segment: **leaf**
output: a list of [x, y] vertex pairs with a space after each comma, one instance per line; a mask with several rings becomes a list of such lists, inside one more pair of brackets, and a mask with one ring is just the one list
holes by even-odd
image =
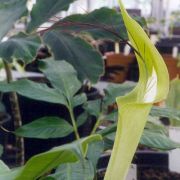
[[[55, 29], [56, 29], [62, 32], [65, 31], [69, 33], [85, 34], [89, 34], [95, 39], [109, 39], [114, 41], [119, 41], [119, 39], [127, 40], [127, 32], [124, 25], [121, 14], [116, 10], [105, 7], [102, 7], [91, 12], [83, 14], [76, 14], [68, 16], [58, 21], [50, 28]], [[146, 24], [144, 18], [140, 17], [134, 17], [143, 27], [147, 25]]]
[[28, 25], [27, 30], [30, 32], [37, 28], [43, 23], [48, 21], [51, 17], [55, 15], [61, 11], [66, 10], [68, 9], [70, 4], [76, 0], [55, 0], [51, 1], [47, 0], [38, 0], [35, 5], [34, 5], [30, 15], [31, 16], [31, 20], [29, 24]]
[[[165, 151], [174, 150], [172, 149], [180, 148], [180, 143], [175, 142], [169, 138], [169, 137], [164, 134], [145, 129], [143, 132], [143, 133], [140, 140], [140, 144], [153, 149], [161, 150]], [[106, 136], [105, 135], [105, 140], [107, 139], [111, 145], [109, 148], [111, 148], [113, 145], [115, 136], [115, 132], [113, 133], [111, 133]]]
[[180, 148], [180, 143], [175, 142], [173, 141], [164, 134], [150, 131], [145, 129], [141, 138], [140, 142], [141, 144], [146, 146], [149, 147], [156, 149], [163, 150], [172, 150], [178, 148]]
[[4, 60], [9, 61], [7, 62], [12, 62], [13, 59], [20, 60], [27, 64], [28, 63], [34, 60], [34, 58], [36, 55], [37, 51], [40, 46], [41, 42], [40, 38], [37, 36], [33, 36], [27, 35], [23, 33], [19, 33], [18, 35], [12, 37], [6, 41], [0, 43], [0, 57]]
[[[49, 151], [34, 156], [29, 160], [27, 162], [18, 175], [13, 178], [16, 180], [22, 180], [24, 179], [29, 180], [33, 180], [38, 178], [45, 173], [48, 172], [54, 168], [65, 163], [76, 162], [83, 156], [86, 154], [88, 147], [89, 142], [93, 142], [101, 140], [101, 136], [97, 135], [93, 135], [88, 137], [87, 137], [78, 141], [76, 141], [73, 143], [57, 147], [54, 148]], [[0, 177], [1, 179], [1, 174]]]
[[8, 166], [1, 160], [0, 161], [0, 174], [3, 173], [9, 172], [10, 170]]
[[87, 97], [85, 93], [80, 93], [82, 94], [75, 95], [72, 100], [72, 106], [75, 107], [85, 103], [87, 101]]
[[103, 136], [104, 137], [110, 134], [115, 132], [117, 128], [117, 124], [115, 123], [109, 126], [104, 129], [98, 131], [97, 133]]
[[84, 106], [84, 108], [87, 112], [88, 113], [93, 116], [98, 117], [100, 113], [101, 109], [101, 99], [95, 99], [97, 100], [93, 100], [87, 101], [87, 102]]
[[[169, 78], [167, 69], [161, 56], [156, 49], [146, 34], [140, 26], [129, 16], [127, 12], [124, 8], [121, 0], [119, 0], [121, 10], [125, 25], [127, 29], [128, 35], [131, 43], [136, 50], [136, 57], [138, 62], [140, 75], [138, 84], [130, 93], [122, 97], [118, 97], [117, 101], [119, 113], [117, 129], [115, 141], [111, 156], [105, 176], [104, 180], [118, 180], [120, 176], [122, 180], [125, 179], [131, 163], [133, 157], [137, 147], [145, 125], [147, 120], [148, 115], [153, 104], [153, 103], [158, 102], [163, 100], [167, 97], [169, 85]], [[121, 162], [121, 165], [118, 163]]]
[[64, 137], [72, 133], [73, 131], [73, 127], [66, 121], [60, 118], [56, 117], [45, 117], [38, 119], [28, 124], [22, 126], [15, 131], [15, 134], [19, 136], [33, 138], [37, 138], [44, 139], [53, 138]]
[[56, 30], [51, 30], [53, 31], [46, 32], [43, 37], [44, 42], [49, 46], [56, 60], [65, 60], [71, 64], [76, 70], [78, 73], [78, 78], [83, 81], [85, 79], [87, 79], [93, 82], [96, 82], [103, 73], [103, 60], [100, 54], [90, 45], [85, 41], [82, 39], [78, 37], [74, 37], [74, 36], [69, 34], [60, 32]]
[[8, 166], [1, 160], [0, 161], [0, 179], [2, 180], [6, 180], [4, 179], [9, 180], [15, 179], [13, 178], [20, 172], [21, 168], [15, 168], [10, 170]]
[[4, 149], [2, 145], [0, 145], [0, 156], [2, 156], [3, 152]]
[[118, 113], [115, 109], [114, 111], [106, 115], [104, 118], [106, 120], [114, 122], [117, 122], [118, 117]]
[[5, 180], [14, 180], [15, 177], [17, 177], [17, 175], [21, 172], [22, 168], [15, 168], [13, 169], [12, 169], [8, 171], [1, 173], [0, 174], [0, 179]]
[[87, 155], [87, 159], [91, 161], [93, 165], [95, 170], [96, 170], [97, 164], [101, 154], [103, 153], [104, 149], [104, 145], [103, 141], [99, 141], [97, 142], [93, 142], [89, 144]]
[[151, 116], [164, 117], [166, 117], [171, 119], [178, 120], [179, 122], [180, 118], [180, 111], [169, 107], [165, 107], [161, 108], [162, 107], [153, 106], [150, 113]]
[[93, 180], [94, 176], [94, 169], [92, 165], [91, 161], [85, 160], [83, 162], [71, 163], [64, 164], [62, 165], [57, 169], [55, 174], [50, 177], [53, 177], [57, 180], [89, 180]]
[[150, 121], [147, 121], [145, 128], [145, 130], [146, 130], [157, 133], [167, 135], [168, 137], [168, 130], [164, 125], [158, 124], [158, 121], [157, 124]]
[[123, 39], [127, 39], [127, 33], [125, 28], [124, 25], [121, 14], [119, 13], [114, 9], [103, 7], [104, 8], [97, 9], [89, 13], [83, 14], [77, 14], [66, 17], [58, 22], [53, 28], [57, 29], [61, 31], [65, 30], [71, 33], [77, 32], [77, 33], [81, 32], [84, 33], [84, 32], [88, 33], [96, 39], [109, 39], [116, 40], [120, 41], [118, 36], [122, 37]]
[[56, 103], [66, 105], [67, 103], [65, 98], [58, 90], [50, 88], [45, 84], [41, 83], [36, 83], [32, 81], [24, 79], [9, 83], [1, 82], [0, 85], [0, 91], [5, 93], [6, 92], [10, 92], [15, 91], [19, 94], [26, 97], [37, 100], [53, 103]]
[[77, 74], [73, 67], [68, 63], [64, 61], [55, 61], [51, 59], [46, 59], [48, 60], [40, 61], [40, 65], [39, 67], [40, 69], [50, 81], [52, 86], [56, 89], [62, 94], [69, 100], [71, 100], [77, 91], [80, 89], [81, 85], [80, 81], [77, 78]]
[[77, 121], [76, 122], [78, 126], [80, 126], [84, 124], [88, 119], [88, 115], [87, 111], [85, 111], [81, 113], [76, 119]]
[[50, 177], [46, 177], [39, 179], [42, 180], [58, 180], [54, 178], [49, 176]]
[[0, 40], [6, 35], [13, 26], [16, 21], [22, 16], [27, 14], [27, 8], [26, 6], [27, 0], [0, 0], [0, 22], [1, 26], [0, 31]]
[[[180, 109], [180, 94], [179, 96], [180, 88], [180, 80], [179, 78], [175, 78], [175, 79], [171, 81], [170, 85], [170, 89], [167, 100], [166, 101], [167, 107], [176, 109], [178, 112]], [[180, 122], [176, 120], [180, 120], [175, 118], [176, 117], [171, 117], [170, 120], [171, 125], [176, 126], [180, 126]]]
[[105, 90], [104, 88], [105, 96], [103, 100], [103, 101], [106, 106], [111, 105], [114, 103], [115, 103], [116, 99], [116, 97], [125, 95], [126, 94], [132, 90], [135, 86], [136, 83], [132, 82], [126, 82], [122, 84], [120, 84], [110, 83], [107, 87]]

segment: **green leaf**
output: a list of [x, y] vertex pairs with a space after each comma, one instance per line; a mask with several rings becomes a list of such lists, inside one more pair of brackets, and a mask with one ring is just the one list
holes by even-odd
[[116, 40], [120, 41], [118, 36], [122, 37], [123, 39], [127, 39], [127, 34], [122, 18], [121, 14], [116, 11], [115, 9], [111, 9], [104, 7], [103, 8], [97, 9], [89, 13], [83, 14], [77, 14], [66, 17], [58, 22], [58, 26], [52, 27], [61, 31], [64, 30], [68, 31], [71, 33], [75, 32], [79, 33], [80, 32], [84, 33], [84, 32], [88, 33], [96, 39], [109, 39]]
[[[175, 78], [175, 79], [171, 81], [170, 85], [170, 89], [167, 100], [166, 101], [167, 107], [176, 109], [178, 112], [180, 109], [180, 94], [179, 96], [180, 88], [180, 80], [179, 78]], [[179, 119], [178, 119], [174, 117], [170, 117], [170, 121], [172, 126], [180, 126], [180, 122]], [[177, 115], [176, 112], [175, 114]]]
[[78, 126], [80, 126], [84, 124], [88, 119], [88, 115], [87, 111], [82, 112], [76, 119], [78, 120], [76, 122]]
[[94, 100], [86, 101], [88, 102], [84, 105], [84, 109], [91, 115], [97, 117], [99, 116], [101, 109], [101, 99], [96, 99], [98, 100]]
[[37, 36], [33, 36], [27, 35], [23, 33], [19, 33], [18, 35], [12, 37], [6, 41], [1, 43], [0, 44], [0, 57], [4, 60], [9, 61], [7, 62], [12, 62], [13, 59], [20, 60], [27, 64], [28, 63], [34, 60], [34, 58], [36, 55], [37, 51], [40, 46], [41, 42], [40, 38]]
[[0, 155], [1, 157], [3, 153], [3, 149], [4, 149], [2, 145], [0, 145]]
[[114, 111], [106, 115], [105, 115], [104, 119], [109, 121], [116, 122], [117, 122], [118, 118], [118, 111], [114, 110]]
[[57, 103], [65, 105], [67, 104], [65, 97], [59, 91], [55, 89], [49, 88], [46, 84], [40, 83], [36, 83], [32, 81], [24, 79], [9, 83], [1, 82], [0, 85], [0, 91], [5, 93], [6, 92], [10, 92], [15, 91], [19, 94], [23, 96], [25, 96], [32, 99], [48, 102], [53, 103]]
[[109, 126], [104, 129], [98, 131], [97, 133], [103, 136], [104, 137], [110, 134], [115, 132], [117, 128], [117, 124], [115, 123]]
[[58, 180], [56, 179], [53, 177], [48, 176], [50, 177], [46, 177], [39, 179], [42, 180]]
[[[167, 97], [169, 86], [169, 80], [168, 71], [164, 62], [161, 56], [156, 49], [144, 31], [139, 24], [130, 17], [124, 7], [121, 0], [119, 0], [120, 6], [121, 11], [131, 44], [136, 50], [135, 52], [139, 67], [139, 80], [137, 86], [128, 94], [122, 97], [117, 97], [117, 101], [119, 113], [117, 129], [115, 141], [111, 156], [105, 176], [104, 180], [118, 180], [120, 176], [122, 180], [126, 179], [126, 176], [130, 166], [133, 157], [139, 142], [145, 126], [147, 119], [149, 113], [153, 103], [159, 102], [163, 100]], [[121, 166], [119, 166], [119, 162], [121, 162]]]
[[163, 125], [157, 123], [157, 124], [150, 121], [149, 121], [146, 123], [145, 130], [149, 130], [149, 131], [161, 134], [167, 135], [168, 137], [168, 129]]
[[33, 138], [37, 138], [44, 139], [53, 138], [64, 137], [72, 133], [73, 131], [73, 127], [66, 121], [60, 118], [56, 117], [45, 117], [38, 119], [28, 124], [22, 126], [15, 131], [15, 134], [19, 136]]
[[136, 83], [132, 82], [126, 82], [122, 84], [120, 84], [110, 83], [107, 87], [105, 90], [104, 88], [105, 96], [103, 100], [104, 104], [107, 106], [112, 104], [115, 103], [116, 99], [116, 97], [125, 95], [126, 94], [132, 90], [135, 86]]
[[76, 0], [55, 0], [51, 1], [47, 0], [38, 0], [35, 5], [34, 5], [30, 15], [31, 16], [31, 20], [29, 24], [28, 25], [27, 29], [28, 31], [32, 31], [37, 28], [43, 23], [47, 21], [53, 16], [57, 14], [57, 13], [61, 11], [66, 10], [68, 9], [70, 4]]
[[94, 169], [92, 165], [91, 161], [85, 160], [83, 162], [79, 161], [81, 162], [73, 163], [69, 163], [62, 165], [57, 169], [55, 174], [50, 177], [54, 177], [57, 180], [63, 180], [61, 179], [68, 180], [93, 180], [94, 176]]
[[[57, 147], [54, 148], [49, 151], [34, 156], [29, 160], [27, 162], [23, 167], [18, 175], [13, 177], [16, 180], [33, 180], [38, 178], [44, 174], [44, 173], [48, 172], [54, 168], [65, 163], [77, 162], [80, 158], [86, 154], [88, 147], [89, 142], [93, 142], [101, 140], [101, 136], [97, 135], [93, 135], [86, 138], [78, 140], [73, 143]], [[1, 174], [0, 177], [1, 179]]]
[[87, 101], [87, 97], [85, 93], [80, 93], [82, 94], [75, 95], [72, 100], [72, 106], [75, 107], [85, 103]]
[[0, 179], [5, 180], [13, 180], [17, 177], [20, 172], [21, 172], [22, 168], [16, 168], [9, 170], [10, 171], [2, 172], [0, 174]]
[[150, 130], [145, 129], [141, 138], [140, 142], [141, 144], [146, 146], [149, 147], [156, 149], [163, 150], [170, 150], [178, 148], [180, 148], [180, 143], [175, 142], [173, 141], [164, 134], [150, 131]]
[[[60, 20], [55, 24], [53, 25], [52, 29], [57, 29], [62, 32], [63, 31], [65, 31], [69, 33], [74, 33], [89, 34], [95, 39], [107, 39], [119, 41], [121, 39], [125, 40], [129, 37], [127, 37], [127, 32], [124, 25], [121, 14], [116, 10], [105, 7], [102, 7], [91, 12], [83, 14], [79, 14], [71, 15]], [[146, 24], [143, 18], [139, 17], [133, 17], [143, 26], [147, 25]]]
[[51, 30], [53, 31], [46, 32], [43, 37], [44, 42], [49, 46], [56, 60], [65, 60], [71, 64], [76, 70], [78, 73], [78, 78], [82, 80], [87, 79], [93, 82], [96, 82], [103, 73], [103, 60], [100, 54], [90, 45], [85, 41], [82, 39], [78, 37], [74, 37], [74, 36], [69, 34], [60, 32], [56, 30]]
[[161, 108], [162, 107], [153, 106], [150, 113], [151, 116], [164, 117], [166, 117], [171, 119], [178, 120], [179, 122], [180, 118], [180, 111], [169, 107], [165, 107]]
[[10, 170], [8, 166], [1, 160], [0, 161], [0, 174], [3, 173], [9, 172]]
[[97, 142], [93, 142], [89, 144], [87, 155], [87, 159], [91, 161], [93, 165], [95, 170], [96, 170], [96, 167], [101, 154], [103, 153], [104, 149], [104, 145], [103, 141], [99, 141]]
[[80, 81], [77, 78], [77, 74], [73, 67], [68, 63], [64, 61], [55, 61], [51, 59], [46, 59], [48, 60], [40, 61], [40, 69], [50, 81], [52, 86], [56, 89], [68, 99], [71, 100], [77, 91], [80, 89], [81, 85]]
[[[167, 151], [172, 150], [178, 148], [180, 148], [180, 143], [175, 142], [169, 138], [169, 137], [164, 134], [156, 132], [150, 131], [152, 130], [145, 129], [143, 132], [143, 133], [140, 140], [140, 144], [150, 148], [160, 150]], [[108, 140], [110, 144], [109, 148], [112, 148], [114, 143], [115, 133], [114, 131], [113, 133], [111, 133], [106, 136], [105, 137], [105, 141], [106, 139]]]
[[0, 31], [0, 40], [6, 35], [13, 26], [16, 21], [22, 16], [27, 14], [27, 9], [26, 4], [27, 0], [0, 0], [0, 22], [1, 26]]
[[13, 178], [16, 177], [17, 174], [20, 173], [21, 168], [19, 168], [9, 169], [9, 168], [4, 162], [0, 160], [0, 179], [2, 180], [6, 180], [4, 179], [9, 180], [15, 179]]

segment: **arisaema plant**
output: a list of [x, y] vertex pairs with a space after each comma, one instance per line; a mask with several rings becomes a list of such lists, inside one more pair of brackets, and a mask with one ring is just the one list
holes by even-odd
[[120, 7], [124, 22], [128, 33], [129, 39], [131, 43], [134, 48], [139, 67], [140, 76], [139, 77], [139, 81], [136, 87], [127, 95], [116, 99], [118, 106], [119, 115], [116, 136], [115, 141], [110, 160], [105, 177], [105, 180], [123, 180], [125, 179], [130, 165], [138, 144], [147, 120], [148, 115], [153, 104], [161, 101], [165, 99], [168, 93], [169, 85], [169, 78], [167, 69], [163, 60], [161, 56], [156, 49], [144, 31], [137, 22], [130, 17], [125, 9], [121, 0], [119, 0]]

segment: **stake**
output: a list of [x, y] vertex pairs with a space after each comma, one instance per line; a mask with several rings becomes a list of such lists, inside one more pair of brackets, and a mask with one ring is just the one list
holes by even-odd
[[[11, 92], [9, 95], [9, 99], [11, 107], [12, 114], [14, 122], [14, 128], [16, 129], [22, 126], [22, 121], [20, 111], [19, 104], [17, 94], [15, 92]], [[21, 137], [17, 137], [16, 135], [15, 144], [16, 148], [17, 146], [18, 151], [16, 153], [16, 160], [15, 160], [17, 165], [23, 165], [24, 163], [24, 139]], [[10, 65], [4, 60], [3, 59], [5, 69], [7, 82], [10, 83], [13, 79]]]

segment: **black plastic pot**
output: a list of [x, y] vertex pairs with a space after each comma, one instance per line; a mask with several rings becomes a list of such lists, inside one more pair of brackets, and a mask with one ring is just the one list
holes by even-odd
[[[159, 152], [143, 150], [141, 151], [137, 151], [135, 155], [132, 163], [137, 165], [138, 179], [139, 180], [145, 180], [147, 179], [143, 179], [145, 170], [146, 171], [153, 170], [153, 169], [157, 171], [155, 172], [169, 172], [168, 167], [169, 160], [168, 153], [166, 152]], [[103, 154], [102, 156], [101, 154], [100, 160], [99, 158], [97, 169], [98, 169], [97, 173], [98, 177], [98, 180], [103, 180], [110, 157], [110, 154]], [[155, 179], [150, 179], [153, 180]]]

